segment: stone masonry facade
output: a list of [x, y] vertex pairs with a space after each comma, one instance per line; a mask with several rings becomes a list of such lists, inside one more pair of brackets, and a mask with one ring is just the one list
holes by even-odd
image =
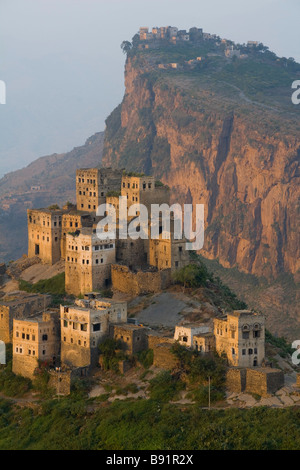
[[[67, 205], [61, 209], [54, 206], [48, 209], [28, 210], [28, 257], [39, 257], [43, 263], [54, 264], [64, 258], [66, 265], [66, 292], [77, 296], [86, 292], [105, 289], [112, 283], [113, 287], [122, 291], [126, 280], [130, 277], [129, 293], [144, 292], [156, 292], [170, 284], [172, 271], [182, 268], [189, 263], [189, 255], [185, 248], [185, 240], [176, 240], [171, 226], [169, 239], [163, 239], [161, 227], [158, 239], [151, 240], [150, 224], [148, 228], [148, 238], [139, 237], [135, 239], [119, 237], [119, 228], [124, 225], [127, 230], [133, 222], [139, 224], [140, 211], [133, 204], [144, 204], [150, 216], [152, 204], [159, 206], [170, 202], [169, 188], [155, 181], [154, 177], [145, 175], [129, 174], [110, 168], [86, 168], [77, 170], [76, 177], [76, 192], [77, 206]], [[115, 209], [117, 229], [116, 237], [100, 240], [97, 233], [97, 225], [110, 213]], [[126, 206], [126, 220], [121, 219], [119, 201], [121, 195]], [[98, 214], [98, 206], [105, 203], [110, 204], [105, 211]], [[122, 269], [115, 269], [117, 264], [128, 267], [130, 271], [126, 272]]]

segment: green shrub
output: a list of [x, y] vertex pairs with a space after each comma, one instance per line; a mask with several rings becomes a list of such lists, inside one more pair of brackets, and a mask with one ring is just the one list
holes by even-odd
[[163, 402], [168, 402], [178, 397], [178, 393], [185, 388], [185, 384], [179, 379], [174, 376], [168, 371], [163, 371], [150, 381], [149, 392], [150, 390], [150, 396], [152, 400]]
[[139, 389], [135, 383], [130, 383], [132, 384], [127, 384], [125, 388], [126, 391], [131, 393], [134, 394], [138, 393]]
[[31, 389], [32, 385], [31, 380], [15, 374], [7, 368], [0, 372], [0, 389], [3, 394], [9, 397], [21, 397]]
[[117, 373], [119, 372], [119, 361], [127, 359], [126, 353], [122, 350], [123, 344], [120, 340], [116, 340], [111, 338], [106, 338], [99, 346], [99, 352], [102, 356], [104, 370], [112, 370]]
[[153, 351], [152, 349], [149, 349], [142, 351], [139, 353], [138, 354], [138, 358], [139, 362], [143, 365], [145, 369], [148, 369], [153, 363]]
[[24, 280], [19, 280], [19, 289], [27, 292], [34, 293], [50, 294], [59, 295], [65, 295], [65, 273], [61, 273], [49, 279], [41, 280], [34, 284], [32, 284]]
[[101, 296], [105, 298], [112, 298], [113, 296], [113, 291], [110, 289], [106, 289], [101, 291]]
[[[200, 387], [188, 393], [188, 397], [192, 399], [197, 402], [197, 404], [204, 407], [209, 405], [209, 386], [207, 385], [201, 385]], [[224, 399], [224, 393], [211, 386], [210, 393], [210, 403], [212, 404], [218, 401], [220, 401]]]
[[287, 357], [292, 355], [294, 351], [291, 347], [291, 344], [287, 342], [285, 338], [273, 336], [267, 329], [265, 332], [265, 340], [270, 344], [280, 349], [281, 350], [280, 352], [282, 357]]
[[207, 281], [211, 276], [207, 269], [205, 265], [201, 263], [196, 264], [190, 264], [174, 272], [173, 276], [173, 280], [177, 283], [182, 285], [185, 287], [196, 287], [205, 286]]

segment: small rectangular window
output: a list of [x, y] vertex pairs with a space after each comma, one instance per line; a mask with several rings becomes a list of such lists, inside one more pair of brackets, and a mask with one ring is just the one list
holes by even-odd
[[97, 323], [93, 324], [93, 329], [94, 333], [96, 331], [100, 331], [101, 329], [101, 323]]

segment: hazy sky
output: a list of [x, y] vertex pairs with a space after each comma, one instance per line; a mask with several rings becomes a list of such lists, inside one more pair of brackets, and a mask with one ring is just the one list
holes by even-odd
[[105, 118], [121, 100], [124, 92], [124, 57], [119, 46], [124, 39], [130, 40], [140, 26], [174, 25], [184, 30], [194, 26], [202, 27], [205, 31], [239, 42], [258, 40], [267, 45], [280, 56], [292, 56], [300, 62], [300, 0], [98, 0], [0, 0], [0, 80], [5, 80], [7, 87], [7, 105], [0, 105], [1, 138], [0, 143], [0, 177], [7, 171], [19, 168], [42, 155], [69, 150], [81, 144], [93, 133], [103, 130]]

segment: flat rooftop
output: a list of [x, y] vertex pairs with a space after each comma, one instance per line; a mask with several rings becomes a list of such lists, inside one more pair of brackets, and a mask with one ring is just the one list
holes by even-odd
[[132, 324], [124, 323], [113, 323], [115, 324], [110, 324], [115, 327], [124, 329], [129, 331], [133, 331], [137, 330], [146, 329], [146, 327], [141, 326]]
[[255, 312], [254, 312], [250, 310], [234, 310], [233, 312], [229, 314], [237, 317], [246, 316], [262, 316], [262, 314]]

